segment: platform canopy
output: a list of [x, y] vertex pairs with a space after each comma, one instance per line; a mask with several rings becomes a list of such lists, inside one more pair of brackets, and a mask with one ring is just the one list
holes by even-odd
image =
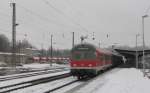
[[[126, 50], [128, 49], [115, 49], [115, 50], [125, 57], [127, 60], [126, 65], [129, 67], [135, 67], [136, 63], [136, 50], [134, 49]], [[137, 53], [139, 61], [139, 64], [143, 55], [143, 50], [138, 50]], [[144, 49], [144, 54], [146, 55], [150, 55], [150, 49], [146, 49], [145, 51]]]

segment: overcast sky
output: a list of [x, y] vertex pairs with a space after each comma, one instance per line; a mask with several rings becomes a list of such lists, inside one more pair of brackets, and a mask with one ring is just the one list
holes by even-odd
[[[20, 26], [17, 26], [17, 40], [21, 40], [26, 39], [38, 48], [42, 47], [46, 48], [50, 46], [50, 35], [53, 34], [53, 40], [55, 48], [72, 48], [72, 32], [75, 32], [75, 44], [80, 43], [80, 36], [84, 35], [89, 37], [86, 42], [92, 43], [96, 45], [100, 42], [102, 47], [106, 47], [111, 45], [115, 43], [118, 45], [126, 45], [135, 46], [135, 38], [138, 33], [142, 35], [142, 16], [146, 14], [150, 14], [150, 10], [147, 11], [150, 6], [150, 0], [14, 0], [16, 2], [17, 22]], [[12, 0], [0, 0], [0, 34], [4, 34], [11, 39], [11, 23], [12, 8], [10, 7], [10, 3]], [[146, 45], [150, 45], [150, 37], [149, 39], [150, 31], [150, 17], [145, 18], [145, 37]], [[138, 39], [138, 45], [142, 45], [142, 36], [139, 36]], [[94, 36], [95, 40], [91, 40]], [[27, 35], [25, 38], [25, 34]]]

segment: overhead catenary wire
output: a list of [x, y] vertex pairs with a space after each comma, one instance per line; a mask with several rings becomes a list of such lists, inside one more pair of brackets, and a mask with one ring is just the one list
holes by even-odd
[[[11, 35], [13, 33], [11, 32], [11, 24], [9, 28], [8, 27], [5, 27], [6, 25], [4, 24], [4, 26], [1, 26], [2, 28], [0, 28], [0, 34], [6, 34], [6, 35]], [[9, 17], [11, 19], [11, 16], [8, 15], [0, 12], [0, 15], [2, 15], [3, 18], [1, 19], [8, 18], [9, 21]], [[20, 33], [20, 32], [18, 33], [18, 31], [17, 31], [17, 37], [21, 37], [21, 35], [24, 35], [24, 33]], [[1, 23], [3, 21], [3, 23], [6, 23], [7, 20], [6, 21], [1, 20]], [[6, 28], [8, 28], [9, 29], [10, 28], [10, 30], [6, 30]], [[7, 22], [7, 23], [10, 23], [12, 21], [10, 20], [10, 22]], [[19, 20], [19, 21], [22, 21], [22, 20]], [[23, 22], [25, 21], [23, 20]], [[4, 27], [5, 27], [5, 30]], [[9, 36], [9, 37], [11, 37]], [[30, 13], [31, 14], [31, 13]], [[0, 16], [1, 17], [1, 16]], [[18, 19], [17, 19], [18, 20]], [[22, 24], [21, 25], [22, 25]], [[37, 27], [36, 28], [37, 28]]]
[[10, 17], [10, 16], [1, 12], [0, 11], [0, 16], [2, 16], [6, 18]]
[[[28, 13], [32, 15], [33, 15], [39, 19], [39, 21], [41, 21], [55, 24], [59, 26], [68, 27], [72, 28], [73, 29], [77, 28], [76, 29], [78, 28], [71, 26], [59, 23], [58, 21], [58, 23], [52, 20], [51, 20], [48, 18], [38, 13], [37, 13], [34, 11], [21, 5], [17, 3], [16, 5], [18, 6], [16, 7], [20, 6], [18, 7], [22, 7], [22, 9], [23, 9]], [[17, 20], [19, 25], [27, 25], [31, 27], [33, 31], [34, 29], [35, 31], [35, 29], [40, 31], [44, 31], [47, 30], [48, 32], [48, 29], [44, 28], [44, 26], [43, 25], [35, 27], [33, 27], [34, 25], [33, 26], [34, 22], [33, 24], [31, 20], [28, 24], [26, 20], [19, 19], [18, 15], [17, 18]], [[21, 34], [18, 36], [23, 35], [25, 34], [19, 32], [22, 30], [18, 31], [17, 30], [17, 34]], [[11, 29], [10, 32], [8, 30], [7, 33], [11, 33]], [[6, 16], [9, 17], [11, 17], [11, 15]], [[41, 27], [43, 29], [38, 29]], [[68, 31], [66, 29], [63, 31]], [[23, 22], [23, 24], [21, 23], [19, 22]], [[37, 21], [36, 24], [38, 24], [39, 25]], [[28, 16], [25, 17], [28, 18]], [[64, 36], [65, 35], [61, 36], [64, 37]], [[84, 29], [83, 27], [82, 29]], [[70, 32], [72, 32], [71, 30]], [[19, 27], [20, 29], [20, 26]]]
[[[11, 30], [9, 31], [10, 30], [0, 29], [1, 31], [4, 31], [11, 34], [12, 33]], [[19, 33], [17, 32], [17, 34], [19, 34], [19, 35], [24, 35], [24, 33], [20, 33], [20, 32]], [[24, 20], [23, 21], [19, 19], [19, 22], [23, 22], [24, 23], [25, 21]], [[5, 15], [6, 17], [9, 17], [9, 15]], [[8, 23], [8, 22], [5, 22], [3, 21], [3, 25], [4, 23]], [[11, 27], [7, 27], [7, 28], [11, 28]], [[37, 27], [35, 27], [37, 29]], [[31, 24], [28, 24], [31, 25]], [[5, 26], [7, 26], [5, 25]], [[2, 20], [1, 20], [2, 21]], [[10, 22], [9, 22], [10, 23]]]
[[11, 15], [6, 13], [7, 10], [2, 8], [0, 8], [1, 9], [0, 12], [2, 15], [7, 16], [11, 16]]
[[44, 4], [46, 4], [53, 9], [58, 13], [64, 16], [65, 18], [73, 23], [82, 29], [83, 31], [88, 32], [90, 32], [88, 30], [79, 23], [78, 23], [72, 19], [72, 18], [68, 16], [63, 12], [59, 9], [55, 7], [47, 0], [43, 0], [42, 1], [46, 3]]
[[[35, 22], [38, 26], [34, 25], [33, 20], [32, 20], [32, 22], [30, 21], [30, 22], [27, 22], [27, 21], [25, 22], [25, 20], [21, 20], [20, 18], [19, 21], [23, 22], [21, 25], [23, 24], [23, 25], [28, 26], [30, 28], [35, 31], [36, 28], [36, 31], [40, 31], [41, 32], [42, 31], [43, 32], [43, 31], [49, 31], [49, 29], [46, 29], [47, 27], [46, 28], [45, 27], [43, 27], [44, 25], [39, 24], [40, 22]], [[26, 11], [24, 11], [32, 15], [40, 20], [44, 21], [44, 22], [49, 22], [51, 20], [47, 21], [47, 19], [41, 15], [29, 9], [29, 8], [27, 8], [19, 4], [17, 4], [17, 7], [19, 5], [20, 8]], [[65, 25], [65, 27], [67, 27], [68, 28], [69, 26], [67, 26]], [[71, 29], [74, 29], [74, 28], [70, 27]], [[68, 31], [71, 31], [68, 29]], [[67, 30], [65, 29], [66, 32]], [[28, 17], [28, 16], [25, 16]], [[37, 21], [37, 20], [36, 20]], [[20, 23], [20, 22], [19, 22]], [[48, 25], [48, 24], [47, 24]], [[59, 24], [58, 24], [59, 25]], [[64, 26], [64, 25], [63, 25]], [[49, 27], [49, 26], [48, 26]]]
[[59, 22], [55, 22], [55, 21], [48, 18], [35, 12], [30, 9], [25, 7], [20, 4], [16, 4], [21, 8], [24, 9], [24, 10], [32, 15], [33, 15], [43, 21], [46, 22], [57, 25], [58, 26], [67, 27], [70, 28], [68, 27], [72, 28], [74, 27], [67, 25], [66, 25]]
[[150, 9], [150, 6], [146, 9], [145, 14], [149, 14], [148, 13]]
[[[24, 10], [32, 15], [33, 15], [44, 21], [57, 24], [58, 25], [66, 26], [66, 25], [58, 23], [55, 22], [45, 17], [44, 17], [37, 13], [32, 11], [29, 9], [28, 9], [25, 7], [19, 4], [17, 4], [18, 6], [24, 9]], [[83, 28], [81, 29], [86, 29], [81, 26], [79, 26]], [[80, 25], [81, 24], [76, 23], [76, 24]], [[54, 7], [53, 6], [53, 8], [54, 8]], [[59, 11], [59, 10], [58, 9], [58, 11]], [[65, 14], [64, 13], [64, 15], [65, 15]], [[86, 30], [86, 31], [87, 31], [88, 30]]]
[[0, 27], [0, 32], [2, 32], [2, 31], [7, 33], [11, 33], [10, 34], [12, 33], [8, 30], [1, 28]]
[[[32, 11], [32, 10], [29, 9], [17, 3], [17, 7], [18, 7], [25, 10], [26, 12], [34, 16], [35, 16], [39, 19], [45, 22], [55, 23], [56, 24], [60, 26], [60, 25], [65, 26], [64, 24], [54, 22], [54, 21], [47, 19], [49, 18], [44, 17], [37, 13]], [[24, 21], [26, 20], [22, 20], [17, 18], [17, 19], [19, 22], [23, 22], [24, 25], [24, 23], [27, 24], [29, 27], [31, 24], [29, 23], [33, 23], [31, 21], [28, 23]], [[2, 13], [1, 12], [0, 10], [0, 15], [1, 13], [3, 15], [3, 20], [5, 16], [6, 19], [7, 18], [11, 17], [12, 16]], [[38, 30], [40, 31], [44, 31], [43, 28], [41, 29]], [[3, 22], [3, 23], [7, 23], [5, 22]], [[38, 28], [36, 27], [35, 27], [36, 29]], [[2, 23], [2, 19], [1, 21]], [[10, 23], [9, 21], [8, 23]], [[27, 17], [27, 16], [26, 15], [26, 17]], [[37, 23], [37, 22], [36, 21], [36, 23]], [[22, 25], [22, 24], [21, 23], [21, 25]], [[29, 24], [30, 25], [28, 25], [28, 24]], [[32, 26], [33, 26], [34, 25], [32, 25]], [[40, 26], [41, 26], [41, 25], [40, 24]], [[39, 29], [39, 26], [38, 27]], [[11, 28], [11, 27], [10, 26], [10, 28]], [[45, 28], [45, 30], [46, 30], [46, 29]]]
[[[70, 9], [74, 12], [76, 13], [74, 14], [80, 14], [78, 9], [74, 8], [73, 5], [72, 5], [70, 0], [65, 0], [68, 5], [69, 5], [69, 9]], [[77, 16], [76, 17], [77, 19]]]
[[[44, 27], [42, 27], [44, 26], [38, 23], [41, 23], [37, 21], [37, 19], [35, 23], [39, 26], [37, 26], [33, 23], [34, 20], [31, 21], [33, 22], [25, 20], [21, 19], [18, 17], [18, 19], [16, 20], [18, 20], [20, 25], [23, 25], [28, 27], [32, 30], [36, 32], [39, 31], [49, 31]], [[47, 22], [47, 20], [49, 20], [44, 17], [35, 12], [34, 12], [31, 10], [17, 3], [17, 8], [18, 6], [21, 10], [22, 9], [29, 14], [39, 19], [40, 20], [45, 21], [43, 22]], [[26, 16], [27, 19], [29, 16]]]
[[10, 25], [10, 19], [8, 18], [12, 17], [8, 15], [4, 13], [3, 14], [0, 10], [0, 16], [1, 22], [0, 20], [1, 24], [1, 25], [5, 25], [6, 26]]
[[[19, 7], [20, 7], [25, 10], [26, 12], [34, 16], [36, 16], [37, 18], [39, 18], [45, 22], [46, 21], [47, 22], [47, 20], [46, 17], [44, 17], [40, 15], [39, 14], [19, 4]], [[34, 25], [33, 26], [31, 26], [31, 24], [32, 22], [30, 22], [27, 24], [33, 28]], [[38, 30], [40, 30], [40, 31], [44, 31], [44, 29], [42, 30], [42, 29], [38, 29]], [[37, 21], [36, 23], [38, 23]], [[35, 29], [37, 29], [37, 27]], [[45, 30], [47, 30], [46, 28]], [[39, 28], [39, 26], [38, 27]], [[18, 4], [17, 4], [18, 5]], [[39, 25], [39, 24], [38, 24]], [[41, 26], [41, 25], [40, 25]], [[66, 30], [65, 30], [66, 31]]]

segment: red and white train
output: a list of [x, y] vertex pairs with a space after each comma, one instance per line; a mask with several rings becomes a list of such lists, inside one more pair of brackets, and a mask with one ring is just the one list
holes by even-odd
[[70, 61], [69, 57], [51, 57], [53, 58], [49, 57], [32, 57], [28, 60], [31, 60], [33, 62], [51, 62], [49, 61], [54, 62], [62, 62], [66, 61], [69, 62]]
[[73, 76], [77, 76], [79, 79], [85, 77], [85, 76], [88, 77], [94, 76], [98, 74], [101, 70], [104, 70], [113, 66], [117, 66], [122, 63], [122, 56], [117, 53], [111, 51], [98, 48], [91, 44], [87, 44], [86, 43], [82, 44], [79, 44], [72, 48], [71, 53], [70, 63], [71, 69], [71, 73]]

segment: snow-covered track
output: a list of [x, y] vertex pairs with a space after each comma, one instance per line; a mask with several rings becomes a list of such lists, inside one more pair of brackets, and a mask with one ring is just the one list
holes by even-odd
[[77, 82], [78, 81], [80, 80], [75, 80], [73, 81], [72, 81], [63, 85], [61, 85], [55, 88], [49, 90], [43, 93], [51, 93], [52, 92], [60, 89], [67, 86]]
[[15, 84], [2, 87], [0, 87], [0, 93], [4, 93], [9, 92], [16, 90], [21, 89], [32, 86], [44, 83], [49, 82], [60, 79], [65, 78], [70, 76], [70, 73], [65, 73], [63, 74], [54, 76], [42, 78], [34, 80], [23, 82]]
[[16, 79], [29, 77], [34, 76], [41, 75], [45, 74], [58, 72], [67, 70], [63, 68], [55, 68], [57, 69], [53, 69], [40, 71], [29, 73], [20, 74], [19, 76], [19, 74], [17, 75], [4, 77], [0, 78], [0, 82], [3, 81], [11, 80]]

